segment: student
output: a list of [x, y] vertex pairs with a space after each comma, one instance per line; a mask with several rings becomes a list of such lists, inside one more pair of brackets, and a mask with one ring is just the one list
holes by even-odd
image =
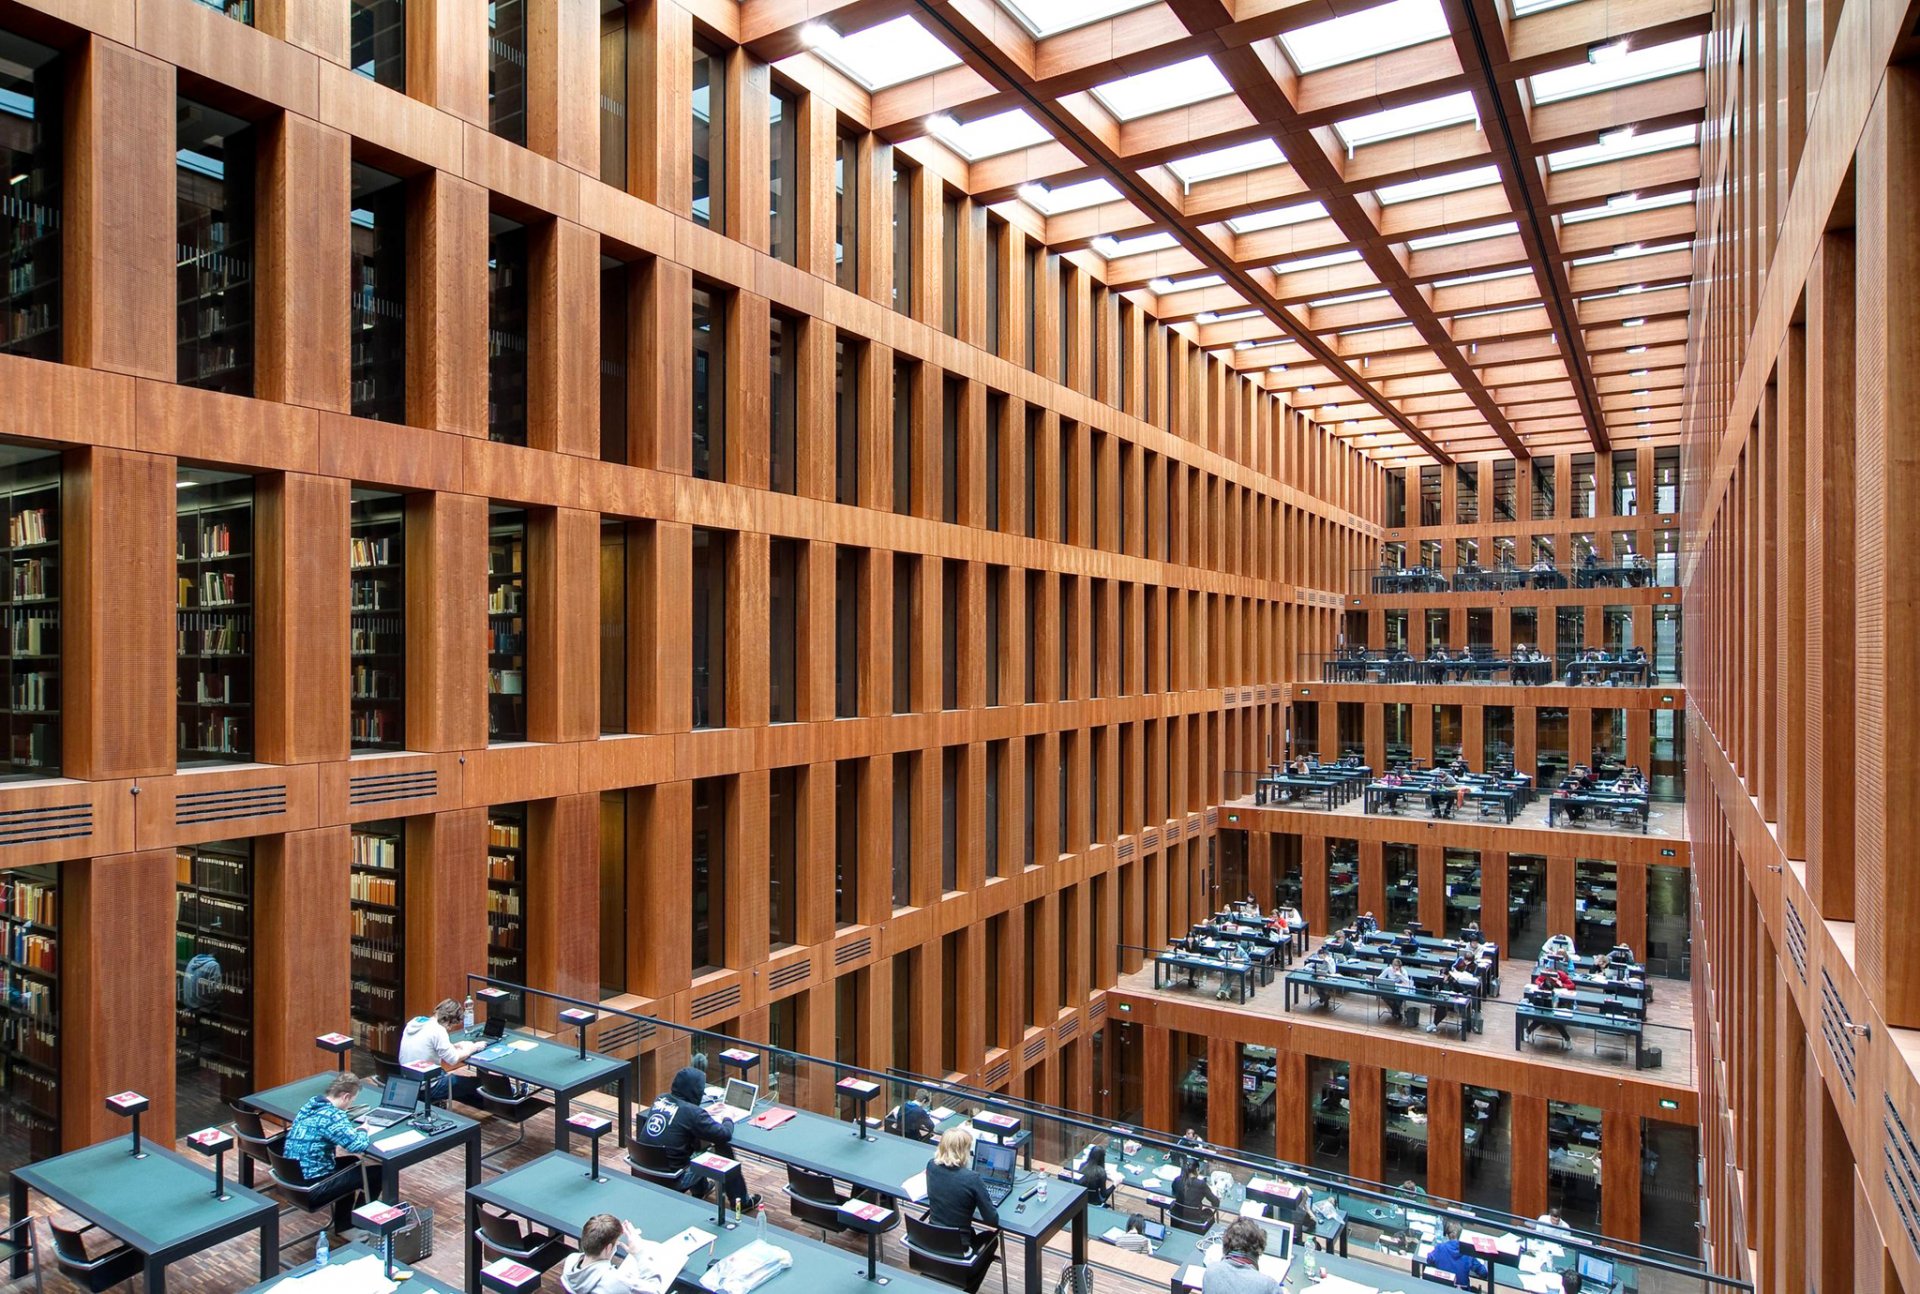
[[[589, 1218], [582, 1227], [579, 1250], [568, 1257], [562, 1269], [562, 1287], [569, 1294], [639, 1294], [650, 1287], [632, 1251], [641, 1234], [632, 1224], [603, 1213]], [[623, 1255], [618, 1251], [623, 1244], [628, 1251]]]
[[949, 1130], [940, 1137], [933, 1157], [926, 1166], [928, 1221], [933, 1225], [969, 1233], [969, 1248], [977, 1247], [980, 1237], [970, 1226], [976, 1217], [990, 1227], [999, 1226], [998, 1212], [982, 1180], [971, 1166], [975, 1138], [971, 1128], [961, 1126]]
[[1103, 1146], [1096, 1143], [1089, 1145], [1077, 1170], [1083, 1185], [1089, 1192], [1093, 1203], [1103, 1206], [1108, 1204], [1117, 1186], [1110, 1178]]
[[1190, 1220], [1211, 1222], [1210, 1211], [1219, 1209], [1219, 1198], [1206, 1179], [1202, 1165], [1198, 1159], [1189, 1159], [1182, 1165], [1180, 1176], [1172, 1183], [1170, 1193], [1174, 1201], [1174, 1216], [1177, 1223], [1183, 1214]]
[[1444, 1238], [1430, 1249], [1424, 1261], [1429, 1268], [1451, 1277], [1458, 1288], [1470, 1290], [1474, 1278], [1488, 1275], [1488, 1265], [1460, 1242], [1461, 1227], [1458, 1222], [1449, 1220], [1444, 1223]]
[[1559, 1239], [1572, 1240], [1571, 1228], [1557, 1208], [1550, 1205], [1537, 1219], [1538, 1229], [1541, 1233], [1552, 1235]]
[[1221, 1241], [1221, 1257], [1206, 1266], [1200, 1294], [1277, 1294], [1281, 1287], [1275, 1279], [1260, 1270], [1259, 1261], [1264, 1252], [1266, 1240], [1264, 1229], [1248, 1218], [1234, 1220], [1226, 1229]]
[[397, 1057], [399, 1065], [427, 1062], [438, 1064], [446, 1071], [428, 1086], [429, 1099], [435, 1103], [445, 1103], [450, 1089], [453, 1099], [469, 1105], [478, 1102], [481, 1082], [477, 1075], [456, 1073], [485, 1043], [451, 1040], [451, 1030], [461, 1022], [461, 1005], [449, 997], [438, 1003], [432, 1016], [416, 1016], [405, 1026]]
[[1379, 924], [1373, 912], [1369, 910], [1361, 915], [1354, 923], [1352, 929], [1362, 935], [1374, 932], [1379, 929]]
[[[1383, 985], [1403, 991], [1412, 991], [1413, 984], [1400, 959], [1396, 956], [1387, 968], [1379, 974], [1378, 981]], [[1397, 1023], [1403, 1022], [1403, 1003], [1397, 999], [1386, 999], [1386, 1005], [1391, 1017]]]
[[[681, 1174], [676, 1188], [703, 1200], [710, 1192], [710, 1181], [689, 1164], [694, 1154], [704, 1147], [731, 1159], [732, 1119], [717, 1120], [703, 1108], [706, 1084], [704, 1071], [690, 1066], [676, 1071], [669, 1090], [638, 1116], [634, 1138], [637, 1143], [658, 1147], [668, 1167]], [[749, 1212], [758, 1207], [760, 1196], [748, 1193], [742, 1170], [736, 1165], [722, 1180], [725, 1198], [741, 1212]]]
[[930, 1141], [934, 1139], [935, 1126], [930, 1110], [932, 1102], [931, 1094], [925, 1090], [920, 1090], [903, 1102], [898, 1112], [898, 1128], [900, 1135], [915, 1141]]
[[[299, 1164], [304, 1184], [336, 1183], [343, 1178], [361, 1182], [362, 1163], [356, 1158], [336, 1159], [334, 1151], [340, 1149], [355, 1157], [367, 1149], [372, 1135], [346, 1113], [361, 1090], [360, 1079], [344, 1072], [334, 1077], [322, 1094], [310, 1098], [297, 1113], [287, 1132], [283, 1154]], [[352, 1227], [352, 1211], [363, 1192], [356, 1187], [332, 1202], [332, 1231], [339, 1235]], [[377, 1195], [381, 1171], [378, 1164], [366, 1164], [365, 1190]]]
[[1331, 1003], [1330, 989], [1325, 985], [1317, 981], [1318, 976], [1339, 974], [1337, 959], [1324, 947], [1303, 959], [1302, 968], [1314, 976], [1316, 980], [1312, 985], [1317, 997], [1319, 1006], [1323, 1009], [1330, 1009]]
[[[1536, 1009], [1549, 1010], [1556, 1008], [1556, 1001], [1551, 981], [1542, 973], [1523, 992], [1523, 1002]], [[1522, 1040], [1529, 1041], [1536, 1030], [1549, 1030], [1557, 1034], [1565, 1046], [1571, 1048], [1571, 1039], [1564, 1025], [1554, 1021], [1530, 1020], [1523, 1023]], [[1546, 1221], [1544, 1215], [1541, 1220]]]

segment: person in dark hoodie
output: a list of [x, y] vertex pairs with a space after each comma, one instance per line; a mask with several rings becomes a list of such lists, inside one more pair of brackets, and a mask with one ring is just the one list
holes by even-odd
[[[706, 1084], [704, 1072], [690, 1066], [675, 1073], [669, 1090], [638, 1116], [635, 1141], [659, 1148], [668, 1166], [680, 1172], [679, 1189], [702, 1199], [710, 1193], [710, 1181], [689, 1163], [693, 1156], [705, 1147], [731, 1159], [732, 1119], [717, 1120], [703, 1108]], [[744, 1213], [758, 1207], [759, 1197], [748, 1193], [743, 1173], [737, 1165], [722, 1180], [727, 1201]]]

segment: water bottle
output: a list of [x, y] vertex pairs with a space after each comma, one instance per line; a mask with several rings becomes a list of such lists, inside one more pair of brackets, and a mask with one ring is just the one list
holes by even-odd
[[324, 1228], [318, 1235], [315, 1251], [315, 1269], [324, 1268], [328, 1265], [330, 1248], [328, 1232]]
[[1047, 1200], [1048, 1187], [1044, 1177], [1039, 1184], [1038, 1199], [1040, 1203], [1044, 1205]]
[[462, 1014], [463, 1030], [471, 1032], [475, 1026], [475, 1004], [472, 995], [468, 994], [464, 1000]]

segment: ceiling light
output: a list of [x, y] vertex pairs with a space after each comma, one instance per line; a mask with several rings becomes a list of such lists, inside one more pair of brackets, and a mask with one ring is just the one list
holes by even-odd
[[1625, 56], [1629, 48], [1627, 40], [1623, 38], [1608, 42], [1595, 42], [1587, 47], [1586, 54], [1588, 62], [1596, 65], [1612, 62]]
[[1620, 288], [1621, 294], [1636, 294], [1646, 291], [1645, 284], [1634, 284]]
[[1110, 259], [1118, 249], [1118, 243], [1109, 235], [1100, 235], [1091, 240], [1090, 247], [1105, 259]]
[[1601, 132], [1599, 136], [1599, 142], [1603, 147], [1615, 148], [1623, 144], [1634, 136], [1636, 132], [1636, 127], [1630, 124]]
[[1269, 367], [1269, 372], [1284, 373], [1288, 371], [1288, 364], [1281, 363], [1273, 365]]
[[1651, 412], [1650, 407], [1643, 406], [1636, 409], [1636, 413], [1641, 414], [1647, 414]]
[[1641, 389], [1633, 392], [1634, 397], [1646, 397], [1650, 395], [1650, 390], [1646, 389]]
[[808, 49], [817, 50], [837, 39], [837, 33], [829, 26], [822, 22], [808, 22], [802, 26], [799, 35], [800, 42]]
[[1631, 328], [1643, 326], [1647, 321], [1644, 317], [1638, 317], [1622, 320], [1622, 326]]
[[1298, 388], [1299, 391], [1303, 393], [1310, 393], [1314, 391], [1315, 387], [1311, 384], [1306, 384]]
[[1235, 343], [1234, 350], [1241, 351], [1250, 349], [1256, 344], [1251, 340], [1242, 340]]
[[1649, 375], [1650, 369], [1642, 369], [1631, 370], [1630, 376], [1635, 377], [1643, 377]]
[[1157, 277], [1149, 282], [1148, 287], [1155, 295], [1163, 295], [1171, 291], [1173, 286], [1172, 281], [1165, 277]]

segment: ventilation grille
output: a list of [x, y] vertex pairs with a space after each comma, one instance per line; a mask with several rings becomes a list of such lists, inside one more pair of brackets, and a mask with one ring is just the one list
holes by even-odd
[[652, 1037], [656, 1031], [652, 1024], [640, 1020], [622, 1019], [618, 1024], [604, 1028], [598, 1033], [595, 1044], [596, 1050], [615, 1054], [624, 1048], [637, 1047], [642, 1040]]
[[1823, 969], [1822, 977], [1820, 1015], [1822, 1034], [1851, 1099], [1857, 1099], [1856, 1086], [1856, 1048], [1853, 1033], [1846, 1027], [1849, 1019], [1847, 1009], [1829, 975]]
[[1124, 861], [1135, 857], [1136, 845], [1134, 838], [1130, 837], [1123, 837], [1115, 845], [1115, 856], [1117, 860]]
[[349, 780], [349, 805], [364, 805], [434, 797], [437, 793], [437, 769], [429, 769], [400, 773], [371, 773], [353, 776]]
[[1139, 836], [1140, 846], [1142, 850], [1150, 852], [1159, 846], [1159, 829], [1155, 827], [1148, 827], [1141, 832]]
[[1202, 833], [1203, 822], [1197, 815], [1188, 819], [1185, 828], [1185, 836], [1190, 839], [1198, 837]]
[[1894, 1202], [1911, 1249], [1920, 1258], [1920, 1152], [1894, 1105], [1883, 1093], [1884, 1154], [1884, 1177], [1890, 1197]]
[[1806, 930], [1796, 906], [1790, 900], [1784, 904], [1787, 951], [1803, 985], [1807, 983], [1807, 953]]
[[1088, 1017], [1090, 1023], [1101, 1021], [1106, 1017], [1108, 1010], [1108, 1003], [1106, 997], [1102, 996], [1091, 1003], [1088, 1009]]
[[1028, 1039], [1023, 1050], [1023, 1059], [1028, 1062], [1034, 1061], [1046, 1052], [1048, 1047], [1048, 1041], [1045, 1033], [1038, 1033]]
[[768, 974], [769, 987], [776, 989], [783, 989], [805, 980], [811, 973], [811, 962], [804, 958], [800, 958]]
[[286, 785], [282, 783], [273, 785], [229, 790], [181, 793], [175, 805], [175, 826], [183, 826], [285, 815], [287, 802]]
[[692, 1003], [692, 1017], [695, 1021], [734, 1010], [741, 1003], [742, 995], [740, 984], [736, 983], [694, 999]]
[[1076, 1015], [1060, 1023], [1057, 1029], [1057, 1041], [1063, 1045], [1079, 1035], [1081, 1026], [1080, 1018]]
[[13, 846], [67, 839], [87, 838], [93, 832], [93, 805], [87, 802], [73, 805], [26, 808], [0, 812], [0, 846]]
[[834, 958], [835, 966], [844, 966], [849, 963], [869, 956], [872, 951], [872, 941], [870, 936], [850, 941], [835, 949]]
[[1217, 829], [1218, 823], [1218, 810], [1210, 807], [1205, 813], [1204, 817], [1205, 827], [1209, 830]]
[[982, 1071], [981, 1078], [982, 1085], [989, 1088], [994, 1087], [1006, 1081], [1010, 1072], [1010, 1057], [1003, 1056], [997, 1062]]

